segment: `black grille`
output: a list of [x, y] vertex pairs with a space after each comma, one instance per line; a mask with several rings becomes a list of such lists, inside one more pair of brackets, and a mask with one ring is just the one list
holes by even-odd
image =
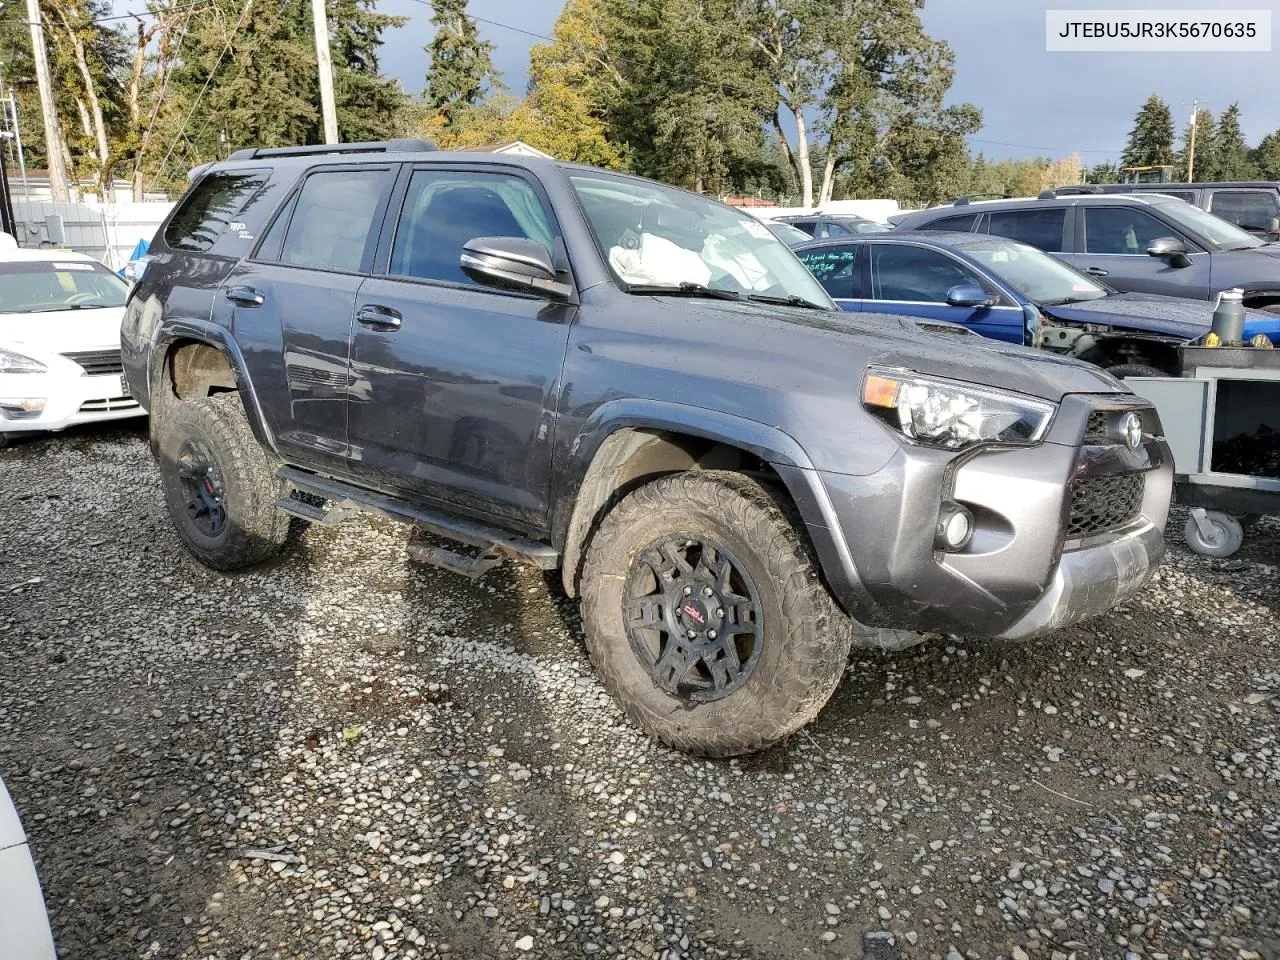
[[90, 375], [121, 374], [123, 370], [120, 350], [110, 351], [75, 352], [63, 354], [63, 356], [77, 363]]
[[1108, 439], [1108, 423], [1110, 415], [1108, 411], [1094, 410], [1088, 417], [1084, 438], [1085, 444], [1096, 444], [1105, 443]]
[[1090, 476], [1078, 479], [1072, 483], [1072, 501], [1067, 533], [1068, 538], [1081, 537], [1116, 529], [1135, 519], [1141, 507], [1145, 485], [1145, 475], [1138, 473]]

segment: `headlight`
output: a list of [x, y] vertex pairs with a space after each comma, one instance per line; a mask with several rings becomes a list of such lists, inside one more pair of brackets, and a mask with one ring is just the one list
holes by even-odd
[[907, 437], [919, 443], [951, 450], [959, 450], [979, 444], [1029, 445], [1040, 442], [1052, 419], [1057, 406], [1048, 402], [998, 390], [907, 373], [871, 369], [864, 380], [863, 403], [868, 410]]
[[0, 374], [44, 373], [47, 369], [45, 364], [23, 355], [6, 349], [0, 349]]

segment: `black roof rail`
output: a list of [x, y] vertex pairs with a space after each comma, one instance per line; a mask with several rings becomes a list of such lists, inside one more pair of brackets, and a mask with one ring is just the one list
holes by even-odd
[[1006, 193], [1001, 194], [993, 193], [978, 193], [963, 196], [953, 201], [953, 206], [960, 206], [967, 205], [977, 200], [986, 199], [1013, 199], [1013, 195]]
[[409, 153], [432, 152], [438, 148], [431, 141], [420, 139], [394, 139], [386, 141], [375, 141], [340, 144], [326, 144], [268, 148], [245, 148], [233, 152], [228, 159], [233, 160], [251, 160], [275, 157], [317, 156], [331, 154], [380, 153]]

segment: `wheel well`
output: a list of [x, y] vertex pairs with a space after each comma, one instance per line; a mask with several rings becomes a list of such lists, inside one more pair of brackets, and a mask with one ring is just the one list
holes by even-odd
[[678, 433], [627, 428], [612, 433], [599, 447], [577, 493], [562, 552], [562, 576], [565, 589], [569, 596], [576, 596], [584, 559], [592, 537], [610, 508], [637, 487], [666, 474], [702, 469], [731, 470], [750, 474], [771, 484], [782, 486], [779, 476], [770, 464], [749, 452], [728, 444]]
[[1173, 343], [1159, 340], [1117, 337], [1108, 337], [1097, 342], [1095, 346], [1077, 357], [1105, 368], [1125, 364], [1140, 364], [1157, 368], [1174, 376], [1178, 374], [1178, 361], [1177, 346]]
[[165, 370], [167, 383], [173, 395], [182, 400], [202, 399], [215, 393], [238, 390], [237, 376], [222, 351], [213, 345], [199, 341], [180, 341], [171, 347], [166, 356]]

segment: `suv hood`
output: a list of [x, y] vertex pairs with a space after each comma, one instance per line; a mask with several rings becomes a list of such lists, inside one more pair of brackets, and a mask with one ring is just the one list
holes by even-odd
[[[1079, 303], [1043, 306], [1039, 308], [1048, 318], [1074, 323], [1104, 325], [1123, 329], [1168, 335], [1189, 340], [1201, 336], [1211, 325], [1215, 304], [1211, 301], [1194, 300], [1139, 293], [1122, 293]], [[1250, 336], [1263, 332], [1273, 338], [1280, 336], [1280, 316], [1256, 310], [1246, 310], [1246, 333]]]
[[672, 347], [686, 354], [698, 349], [684, 338], [696, 335], [714, 349], [716, 364], [755, 370], [763, 357], [771, 358], [769, 374], [758, 372], [784, 382], [798, 376], [796, 390], [821, 390], [824, 381], [834, 393], [858, 388], [866, 364], [876, 364], [1013, 391], [1055, 402], [1070, 393], [1128, 393], [1122, 383], [1095, 366], [1042, 351], [981, 337], [962, 327], [948, 323], [883, 314], [824, 311], [742, 303], [661, 299], [680, 319], [681, 343]]
[[58, 353], [119, 348], [121, 324], [125, 307], [100, 308], [32, 313], [0, 313], [0, 344], [50, 353]]

